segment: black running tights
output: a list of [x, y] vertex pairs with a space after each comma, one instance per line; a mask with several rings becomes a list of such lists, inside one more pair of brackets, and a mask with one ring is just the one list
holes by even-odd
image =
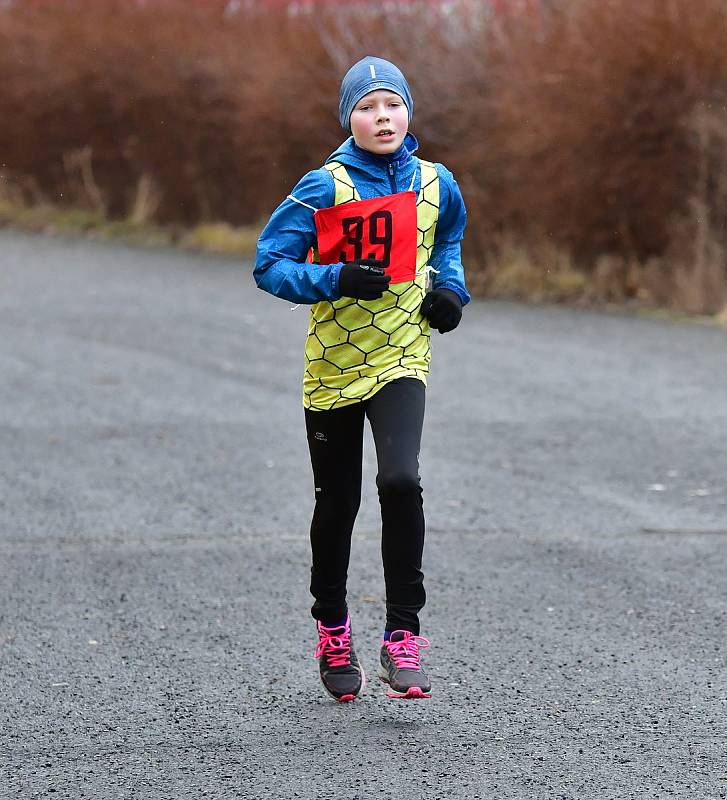
[[315, 486], [315, 506], [310, 533], [312, 552], [311, 591], [315, 601], [311, 610], [314, 618], [328, 624], [342, 620], [347, 613], [346, 586], [353, 526], [359, 508], [361, 494], [364, 416], [368, 417], [375, 442], [378, 466], [377, 485], [382, 517], [382, 553], [386, 592], [386, 630], [404, 629], [419, 634], [418, 613], [426, 602], [421, 567], [425, 530], [418, 460], [425, 405], [425, 386], [419, 379], [403, 378], [388, 383], [368, 400], [328, 411], [304, 411]]

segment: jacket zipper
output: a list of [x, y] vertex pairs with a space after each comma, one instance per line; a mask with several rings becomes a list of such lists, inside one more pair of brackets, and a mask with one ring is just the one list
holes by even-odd
[[392, 194], [397, 192], [396, 182], [394, 176], [395, 169], [393, 164], [389, 164], [388, 169], [390, 183]]

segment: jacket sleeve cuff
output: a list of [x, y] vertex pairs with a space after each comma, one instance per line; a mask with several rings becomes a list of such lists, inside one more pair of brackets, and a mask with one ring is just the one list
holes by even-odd
[[453, 301], [459, 302], [461, 308], [464, 304], [458, 292], [451, 288], [447, 287], [438, 287], [437, 291], [445, 292], [453, 297]]
[[447, 290], [455, 294], [459, 299], [463, 307], [470, 302], [471, 298], [466, 289], [459, 285], [451, 283], [447, 283], [433, 286], [434, 289], [442, 289]]
[[331, 276], [331, 291], [333, 300], [340, 299], [340, 295], [339, 282], [340, 274], [343, 264], [339, 263], [332, 266], [330, 274]]

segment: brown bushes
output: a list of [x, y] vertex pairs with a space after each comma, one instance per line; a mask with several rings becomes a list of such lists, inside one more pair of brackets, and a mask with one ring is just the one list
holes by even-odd
[[[673, 301], [692, 310], [714, 310], [725, 302], [724, 262], [713, 261], [721, 249], [721, 233], [727, 209], [715, 186], [723, 184], [727, 161], [721, 131], [727, 75], [727, 58], [720, 44], [727, 30], [727, 20], [721, 3], [703, 0], [698, 3], [612, 0], [608, 2], [583, 2], [551, 15], [534, 31], [532, 26], [518, 25], [498, 52], [497, 75], [502, 78], [496, 99], [495, 151], [505, 162], [500, 176], [503, 202], [499, 223], [508, 234], [537, 248], [540, 239], [571, 251], [579, 265], [600, 266], [601, 275], [622, 273], [621, 295], [638, 293], [660, 302]], [[687, 241], [701, 253], [688, 253]], [[711, 209], [711, 221], [706, 223], [705, 209]], [[693, 273], [685, 284], [685, 269]], [[699, 290], [693, 284], [707, 281]]]
[[498, 5], [499, 12], [471, 0], [444, 7], [432, 2], [319, 4], [314, 15], [307, 6], [217, 0], [132, 3], [120, 0], [19, 0], [0, 13], [0, 160], [3, 174], [32, 199], [60, 200], [111, 216], [188, 224], [206, 219], [249, 224], [265, 217], [306, 170], [319, 164], [344, 136], [337, 122], [337, 82], [351, 62], [369, 52], [396, 60], [408, 75], [416, 102], [413, 129], [422, 142], [422, 155], [443, 161], [457, 174], [468, 204], [467, 264], [473, 282], [483, 291], [533, 295], [521, 286], [539, 285], [539, 296], [621, 301], [633, 297], [696, 311], [717, 311], [727, 302], [724, 231], [727, 214], [727, 50], [727, 18], [721, 0], [606, 0], [552, 1], [538, 12], [533, 0]]

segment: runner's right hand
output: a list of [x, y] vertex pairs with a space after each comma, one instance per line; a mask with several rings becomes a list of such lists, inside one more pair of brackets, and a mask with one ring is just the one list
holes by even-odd
[[381, 266], [381, 261], [373, 259], [362, 259], [357, 261], [344, 263], [339, 275], [339, 287], [341, 296], [350, 297], [363, 300], [374, 300], [380, 298], [390, 282], [390, 278]]

